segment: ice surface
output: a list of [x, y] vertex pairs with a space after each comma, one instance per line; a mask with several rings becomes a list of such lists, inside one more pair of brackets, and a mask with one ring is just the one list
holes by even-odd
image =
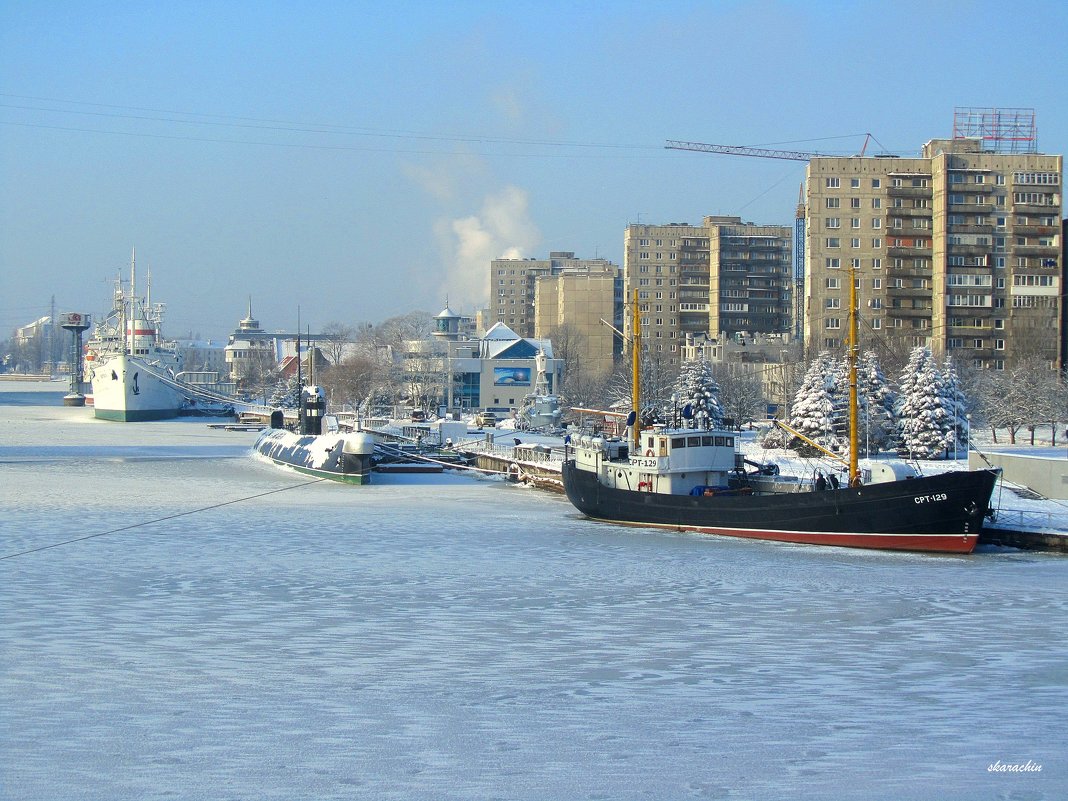
[[[366, 488], [311, 482], [248, 457], [255, 433], [209, 431], [202, 421], [131, 424], [85, 422], [89, 410], [4, 405], [0, 396], [0, 556], [154, 520], [158, 522], [0, 561], [0, 687], [0, 797], [16, 799], [295, 799], [1062, 798], [1068, 796], [1063, 717], [1068, 704], [1068, 558], [1005, 551], [963, 557], [876, 553], [731, 540], [607, 525], [581, 519], [564, 498], [495, 481], [446, 476], [380, 476]], [[1044, 766], [1040, 774], [992, 774], [987, 765], [1029, 760]]]

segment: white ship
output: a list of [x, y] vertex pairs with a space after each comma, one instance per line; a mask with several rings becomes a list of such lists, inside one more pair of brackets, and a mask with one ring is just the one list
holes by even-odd
[[136, 263], [132, 255], [129, 291], [123, 289], [121, 278], [117, 279], [112, 309], [97, 326], [87, 345], [85, 360], [86, 379], [92, 384], [92, 401], [96, 418], [126, 422], [150, 421], [173, 418], [182, 413], [195, 412], [199, 402], [195, 390], [182, 384], [176, 377], [181, 372], [181, 356], [175, 343], [163, 339], [160, 328], [165, 305], [150, 303], [150, 283], [144, 298], [138, 297], [136, 291]]

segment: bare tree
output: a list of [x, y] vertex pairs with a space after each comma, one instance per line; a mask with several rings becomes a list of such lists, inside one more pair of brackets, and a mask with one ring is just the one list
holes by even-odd
[[378, 344], [388, 346], [394, 346], [407, 341], [429, 339], [433, 331], [432, 314], [419, 311], [414, 311], [406, 314], [393, 317], [382, 322], [370, 332], [372, 338]]
[[[646, 352], [641, 359], [639, 379], [640, 385], [639, 402], [642, 408], [638, 410], [644, 421], [649, 422], [653, 416], [659, 416], [660, 410], [669, 406], [675, 380], [679, 369], [670, 365], [658, 354]], [[631, 399], [632, 376], [633, 372], [629, 360], [620, 364], [612, 374], [608, 382], [608, 399], [613, 403]]]
[[563, 323], [552, 329], [547, 338], [552, 342], [553, 358], [563, 361], [564, 365], [563, 375], [565, 380], [572, 375], [578, 373], [582, 370], [582, 356], [586, 342], [586, 336], [569, 324]]
[[258, 399], [262, 399], [262, 403], [266, 405], [269, 397], [273, 393], [277, 380], [276, 365], [273, 352], [265, 349], [254, 349], [249, 351], [243, 372], [238, 379], [239, 386], [251, 397]]
[[341, 364], [347, 350], [356, 339], [357, 329], [351, 326], [336, 321], [330, 322], [323, 326], [321, 332], [325, 339], [321, 340], [321, 346], [331, 363], [336, 366]]
[[565, 374], [562, 384], [561, 393], [569, 406], [585, 408], [605, 408], [609, 402], [609, 384], [612, 374], [590, 374], [580, 371], [573, 371]]
[[381, 384], [380, 377], [382, 372], [379, 365], [365, 355], [354, 355], [329, 368], [322, 377], [321, 383], [327, 391], [331, 406], [358, 405]]
[[722, 369], [729, 366], [725, 365], [715, 372], [720, 387], [719, 398], [725, 417], [734, 419], [736, 427], [764, 418], [767, 406], [760, 373], [751, 370], [735, 369]]

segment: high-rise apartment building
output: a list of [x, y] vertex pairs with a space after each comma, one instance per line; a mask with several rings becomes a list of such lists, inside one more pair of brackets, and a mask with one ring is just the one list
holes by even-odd
[[[709, 216], [698, 226], [682, 223], [662, 225], [629, 224], [625, 232], [624, 281], [628, 302], [638, 290], [644, 348], [669, 367], [677, 368], [682, 362], [681, 346], [688, 336], [710, 336], [721, 339], [744, 333], [780, 333], [790, 331], [793, 294], [791, 274], [792, 228], [779, 226], [761, 226], [742, 222], [740, 217]], [[624, 330], [629, 338], [632, 316], [624, 314]]]
[[617, 345], [618, 338], [610, 325], [619, 328], [621, 321], [616, 316], [622, 309], [622, 285], [616, 274], [608, 272], [566, 271], [556, 274], [539, 275], [535, 279], [534, 312], [535, 316], [534, 338], [551, 340], [558, 358], [564, 358], [571, 368], [580, 369], [584, 374], [604, 376], [611, 372], [620, 349]]
[[886, 345], [901, 358], [914, 345], [929, 345], [935, 353], [981, 368], [1003, 369], [1012, 359], [1036, 356], [1056, 363], [1062, 327], [1059, 297], [1063, 293], [1061, 243], [1063, 156], [1031, 153], [983, 151], [981, 138], [957, 138], [927, 142], [918, 158], [878, 157], [813, 158], [808, 165], [806, 198], [805, 345], [810, 352], [840, 349], [848, 334], [849, 268], [856, 266], [861, 346]]
[[576, 259], [574, 252], [552, 251], [547, 259], [496, 259], [491, 262], [490, 273], [490, 324], [501, 321], [522, 337], [534, 337], [535, 317], [534, 308], [536, 279], [541, 276], [568, 274], [618, 276], [620, 267], [605, 259]]
[[609, 373], [619, 352], [618, 339], [602, 319], [619, 329], [622, 312], [622, 281], [620, 267], [605, 259], [578, 259], [571, 251], [554, 251], [545, 259], [499, 259], [491, 261], [489, 321], [504, 323], [522, 337], [559, 340], [554, 342], [559, 357], [589, 374]]

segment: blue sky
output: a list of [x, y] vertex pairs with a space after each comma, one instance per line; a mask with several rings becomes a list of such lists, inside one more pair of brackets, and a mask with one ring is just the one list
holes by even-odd
[[0, 335], [47, 312], [53, 294], [60, 311], [104, 312], [112, 281], [137, 247], [139, 271], [153, 269], [153, 298], [168, 303], [167, 334], [222, 337], [244, 314], [251, 294], [256, 315], [267, 329], [293, 328], [298, 308], [307, 324], [374, 322], [415, 309], [437, 311], [445, 303], [469, 313], [486, 303], [489, 259], [507, 255], [544, 258], [552, 249], [622, 261], [623, 232], [628, 223], [698, 222], [705, 214], [734, 214], [761, 224], [792, 224], [803, 163], [664, 150], [666, 139], [854, 153], [871, 131], [876, 149], [914, 156], [927, 139], [949, 136], [957, 106], [1034, 107], [1042, 152], [1068, 152], [1067, 5], [1055, 2], [664, 2], [113, 3], [0, 0]]

